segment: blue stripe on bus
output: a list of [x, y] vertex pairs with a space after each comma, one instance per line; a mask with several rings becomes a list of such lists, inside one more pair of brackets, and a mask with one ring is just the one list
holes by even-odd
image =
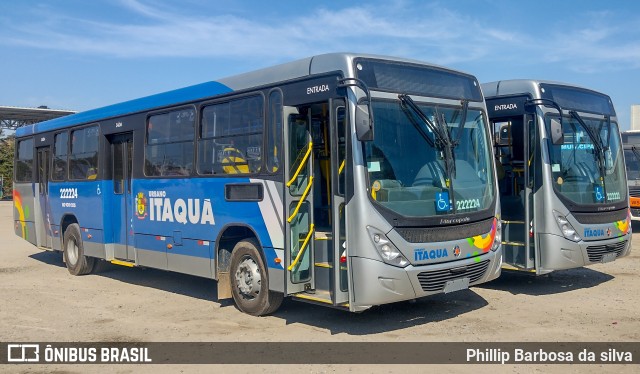
[[31, 135], [35, 133], [44, 132], [63, 128], [69, 126], [93, 122], [97, 122], [106, 118], [120, 116], [142, 111], [202, 99], [213, 96], [231, 92], [232, 89], [218, 82], [212, 81], [179, 89], [161, 93], [137, 99], [103, 107], [82, 112], [42, 122], [29, 126], [20, 127], [16, 131], [16, 136], [21, 137]]
[[[50, 218], [53, 225], [59, 225], [64, 214], [73, 214], [82, 228], [105, 230], [101, 242], [105, 243], [126, 244], [127, 233], [135, 235], [135, 246], [140, 249], [213, 259], [213, 255], [205, 244], [198, 244], [199, 240], [214, 243], [221, 229], [228, 225], [242, 225], [252, 228], [265, 251], [265, 258], [269, 267], [282, 268], [275, 260], [277, 255], [267, 229], [267, 225], [257, 202], [228, 202], [224, 197], [225, 185], [229, 183], [249, 183], [249, 178], [195, 178], [191, 179], [141, 179], [132, 181], [131, 201], [128, 205], [132, 213], [127, 220], [124, 216], [124, 195], [113, 194], [114, 182], [109, 180], [66, 182], [50, 182], [49, 187]], [[172, 244], [173, 248], [167, 252], [167, 244]], [[166, 240], [157, 240], [158, 235]], [[183, 245], [175, 245], [181, 241]]]

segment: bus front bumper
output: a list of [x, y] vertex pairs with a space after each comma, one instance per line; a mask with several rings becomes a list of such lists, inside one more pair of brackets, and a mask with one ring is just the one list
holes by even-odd
[[557, 235], [540, 233], [539, 237], [540, 261], [541, 268], [537, 273], [542, 274], [555, 270], [560, 270], [581, 267], [599, 263], [612, 261], [618, 258], [626, 256], [630, 253], [631, 245], [631, 235], [627, 234], [616, 238], [602, 240], [573, 242]]
[[351, 258], [354, 300], [353, 301], [354, 306], [365, 309], [371, 306], [409, 300], [445, 292], [446, 282], [469, 277], [469, 286], [480, 284], [495, 279], [501, 274], [502, 255], [501, 248], [494, 252], [490, 251], [485, 254], [473, 258], [444, 263], [416, 266], [410, 265], [405, 268], [401, 268], [390, 265], [378, 260], [358, 257]]

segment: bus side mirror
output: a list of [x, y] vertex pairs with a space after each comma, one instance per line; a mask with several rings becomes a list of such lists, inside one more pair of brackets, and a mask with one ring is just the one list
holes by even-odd
[[564, 143], [564, 136], [562, 128], [562, 122], [554, 118], [550, 118], [550, 134], [553, 146], [554, 145], [559, 145]]
[[355, 120], [356, 136], [359, 141], [373, 141], [374, 137], [374, 133], [373, 118], [371, 108], [367, 100], [360, 100], [356, 106]]

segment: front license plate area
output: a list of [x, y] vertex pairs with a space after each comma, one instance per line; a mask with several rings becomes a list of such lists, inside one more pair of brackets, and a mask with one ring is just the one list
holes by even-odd
[[450, 280], [452, 281], [447, 281], [444, 288], [444, 293], [449, 293], [461, 290], [468, 289], [469, 287], [469, 278], [460, 278], [462, 279]]
[[618, 255], [614, 252], [610, 253], [608, 253], [604, 254], [601, 260], [602, 263], [605, 263], [614, 261]]

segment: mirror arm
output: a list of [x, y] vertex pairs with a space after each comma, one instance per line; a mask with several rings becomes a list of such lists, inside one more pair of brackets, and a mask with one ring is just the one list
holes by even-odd
[[[369, 133], [373, 128], [373, 111], [371, 107], [371, 96], [370, 91], [366, 83], [362, 80], [358, 78], [344, 78], [338, 80], [337, 88], [341, 88], [352, 87], [357, 87], [361, 89], [365, 92], [367, 103], [368, 111]], [[356, 103], [356, 107], [361, 104]]]
[[525, 101], [524, 105], [527, 106], [535, 106], [542, 105], [542, 106], [555, 108], [558, 112], [560, 117], [560, 121], [562, 125], [562, 114], [563, 112], [561, 107], [555, 101], [547, 99], [543, 99], [541, 98], [539, 99], [529, 99]]

